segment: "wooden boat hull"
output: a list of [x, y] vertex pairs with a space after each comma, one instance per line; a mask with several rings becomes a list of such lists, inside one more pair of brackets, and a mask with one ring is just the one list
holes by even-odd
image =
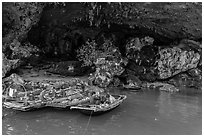
[[24, 111], [28, 111], [36, 109], [45, 107], [45, 104], [40, 104], [33, 106], [29, 106], [31, 105], [26, 106], [20, 103], [14, 101], [12, 102], [4, 102], [3, 105], [4, 107], [9, 108], [16, 110]]
[[129, 90], [135, 90], [133, 91], [137, 90], [136, 91], [141, 89], [141, 87], [137, 86], [123, 86], [124, 89]]
[[116, 99], [117, 100], [113, 102], [113, 103], [106, 107], [104, 107], [100, 109], [101, 108], [94, 109], [89, 106], [73, 106], [69, 108], [71, 109], [76, 109], [80, 111], [82, 113], [86, 115], [91, 115], [95, 116], [96, 115], [100, 115], [108, 112], [118, 107], [126, 98], [126, 96], [124, 95], [111, 95], [114, 96]]
[[89, 116], [90, 115], [95, 116], [103, 114], [113, 110], [113, 109], [117, 108], [120, 104], [111, 109], [105, 111], [101, 111], [87, 110], [80, 110], [81, 113]]

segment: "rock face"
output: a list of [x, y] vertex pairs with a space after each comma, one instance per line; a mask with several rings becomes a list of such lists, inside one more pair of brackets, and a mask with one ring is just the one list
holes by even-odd
[[148, 36], [146, 37], [145, 37], [141, 39], [137, 38], [139, 37], [133, 38], [129, 41], [127, 42], [126, 47], [126, 55], [128, 59], [135, 59], [136, 62], [140, 61], [137, 59], [138, 57], [139, 52], [142, 50], [144, 52], [145, 47], [143, 46], [148, 46], [146, 47], [153, 45], [154, 39]]
[[[3, 72], [2, 76], [4, 77], [6, 73], [13, 69], [17, 68], [20, 64], [22, 58], [27, 58], [31, 56], [33, 50], [33, 46], [28, 43], [26, 44], [22, 44], [21, 42], [25, 40], [28, 32], [31, 28], [34, 25], [39, 22], [41, 12], [42, 12], [44, 5], [43, 3], [32, 3], [26, 2], [28, 3], [21, 2], [17, 3], [13, 2], [14, 3], [8, 2], [4, 2], [2, 8], [3, 15], [2, 22], [3, 29], [2, 33], [3, 35], [2, 44], [2, 50], [4, 54], [3, 57]], [[8, 60], [7, 58], [12, 59], [16, 59], [14, 60]]]
[[22, 45], [19, 41], [18, 42], [15, 38], [11, 44], [10, 43], [10, 48], [12, 51], [11, 58], [14, 59], [23, 59], [31, 57], [33, 54], [37, 54], [39, 51], [39, 49], [38, 48], [34, 46], [29, 43], [24, 43], [23, 47]]
[[[115, 76], [120, 76], [124, 74], [127, 78], [139, 83], [139, 80], [153, 82], [157, 80], [164, 80], [173, 77], [182, 72], [187, 72], [188, 76], [193, 78], [200, 79], [200, 72], [197, 76], [197, 67], [201, 70], [202, 62], [201, 57], [202, 45], [196, 41], [202, 41], [202, 3], [154, 3], [149, 2], [141, 3], [123, 3], [64, 3], [60, 4], [54, 3], [50, 4], [40, 3], [3, 3], [3, 52], [5, 56], [3, 56], [3, 76], [11, 70], [19, 67], [19, 59], [22, 60], [29, 58], [34, 54], [41, 50], [44, 54], [57, 55], [53, 57], [63, 58], [72, 57], [68, 59], [75, 59], [76, 54], [79, 61], [83, 62], [83, 66], [95, 67], [96, 71], [90, 78], [97, 86], [106, 87], [112, 82], [119, 83]], [[29, 43], [24, 42], [27, 40], [34, 40], [44, 41], [38, 43], [40, 50]], [[38, 21], [40, 30], [32, 31], [27, 39], [27, 36], [29, 31]], [[73, 71], [72, 65], [64, 67], [63, 73], [67, 73], [65, 69]], [[182, 40], [179, 44], [167, 46], [172, 42]], [[128, 60], [128, 64], [124, 60], [122, 56], [125, 56]], [[38, 33], [41, 36], [31, 37]], [[41, 28], [44, 29], [41, 34]], [[55, 71], [59, 70], [57, 66]], [[100, 34], [104, 32], [104, 36]]]
[[119, 51], [117, 47], [114, 46], [112, 41], [107, 39], [106, 39], [103, 44], [99, 46], [99, 45], [95, 43], [95, 41], [85, 43], [88, 45], [81, 47], [83, 48], [79, 49], [78, 54], [79, 60], [83, 61], [85, 66], [86, 65], [94, 66], [96, 67], [96, 71], [89, 77], [89, 79], [92, 83], [101, 87], [106, 87], [114, 80], [114, 76], [118, 76], [122, 74], [125, 69], [122, 66], [122, 64], [126, 65], [125, 60], [123, 60]]
[[156, 76], [157, 74], [155, 70], [156, 70], [154, 66], [156, 65], [155, 63], [158, 57], [158, 46], [157, 48], [154, 44], [153, 46], [154, 39], [150, 37], [146, 36], [148, 37], [141, 38], [141, 39], [136, 37], [127, 42], [126, 47], [126, 55], [129, 60], [127, 65], [126, 68], [126, 75], [133, 75], [139, 77], [140, 80], [144, 80], [153, 82], [154, 81], [156, 80]]
[[122, 74], [124, 70], [124, 69], [121, 65], [123, 60], [121, 60], [119, 61], [113, 58], [112, 59], [102, 58], [98, 58], [95, 64], [96, 66], [96, 70], [94, 74], [92, 74], [92, 76], [88, 79], [90, 79], [94, 82], [93, 83], [101, 87], [105, 87], [109, 86], [110, 83], [113, 82], [114, 78], [114, 76], [118, 76]]
[[[9, 59], [6, 57], [4, 53], [3, 52], [2, 60], [3, 58], [2, 65], [2, 77], [4, 77], [8, 71], [9, 72], [17, 68], [22, 64], [24, 63], [22, 62], [26, 62], [27, 59], [32, 58], [30, 57], [36, 54], [37, 57], [38, 55], [39, 50], [38, 48], [34, 46], [29, 43], [24, 43], [24, 46], [22, 46], [20, 42], [18, 40], [14, 39], [12, 43], [10, 43], [9, 48], [11, 51], [11, 56], [10, 54]], [[33, 60], [32, 60], [31, 64], [35, 61]]]
[[159, 88], [159, 90], [163, 91], [172, 92], [170, 93], [174, 92], [178, 92], [180, 90], [178, 88], [173, 85], [167, 83], [155, 82], [153, 83], [146, 83], [145, 87], [150, 88]]
[[97, 45], [95, 41], [87, 41], [86, 44], [82, 45], [82, 47], [77, 50], [77, 54], [78, 52], [77, 56], [78, 60], [83, 62], [83, 64], [81, 65], [86, 66], [91, 66], [95, 63], [94, 62], [97, 58], [98, 54], [96, 49], [96, 45]]
[[[66, 23], [73, 25], [73, 21], [74, 22], [78, 23], [83, 21], [87, 22], [82, 25], [87, 24], [91, 26], [100, 27], [105, 24], [109, 25], [114, 24], [127, 25], [131, 28], [135, 28], [138, 35], [142, 34], [144, 36], [150, 35], [151, 36], [158, 40], [169, 42], [170, 41], [180, 39], [188, 39], [197, 40], [202, 37], [202, 3], [189, 2], [183, 3], [185, 2], [173, 2], [175, 3], [167, 2], [158, 3], [154, 2], [127, 2], [97, 3], [90, 2], [86, 3], [62, 3], [66, 5], [59, 8], [51, 9], [46, 9], [43, 16], [44, 20], [43, 22], [49, 21], [50, 18], [55, 18], [61, 22], [59, 23]], [[54, 9], [53, 16], [45, 16], [53, 12]]]
[[[9, 48], [11, 52], [10, 56], [3, 54], [2, 59], [3, 59], [2, 68], [2, 76], [3, 78], [6, 74], [7, 73], [17, 68], [25, 62], [29, 60], [30, 58], [30, 64], [34, 63], [35, 60], [32, 60], [35, 58], [32, 58], [34, 55], [38, 57], [39, 48], [38, 50], [38, 48], [34, 46], [29, 43], [24, 43], [22, 47], [22, 45], [18, 40], [14, 39], [9, 45]], [[7, 56], [10, 57], [8, 59], [7, 57]]]
[[175, 45], [171, 45], [175, 47], [172, 47], [160, 49], [159, 48], [159, 47], [154, 45], [153, 42], [154, 40], [150, 37], [145, 37], [141, 39], [137, 38], [132, 39], [126, 43], [126, 55], [129, 60], [128, 64], [126, 67], [126, 73], [127, 75], [131, 75], [138, 76], [140, 80], [144, 80], [146, 81], [153, 82], [158, 79], [163, 80], [174, 76], [182, 72], [185, 72], [189, 70], [197, 67], [200, 61], [201, 57], [201, 48], [200, 44], [192, 40], [182, 40], [179, 44]]
[[[202, 75], [198, 73], [198, 75], [196, 76], [192, 76], [188, 74], [184, 73], [180, 73], [182, 74], [179, 74], [175, 76], [166, 82], [173, 85], [177, 87], [186, 87], [191, 88], [202, 89]], [[192, 69], [192, 71], [196, 71], [198, 69]]]
[[126, 24], [136, 28], [144, 28], [145, 32], [142, 34], [154, 36], [155, 39], [161, 39], [162, 41], [169, 40], [183, 39], [188, 38], [186, 39], [199, 40], [202, 36], [202, 3], [195, 3], [191, 2], [185, 3], [180, 3], [176, 2], [172, 3], [168, 3], [162, 2], [163, 3], [148, 2], [140, 3], [142, 2], [136, 3], [138, 2], [132, 3], [128, 3], [122, 2], [124, 3], [110, 3], [107, 7], [106, 12], [107, 10], [107, 20], [110, 22], [120, 24]]
[[41, 13], [43, 9], [44, 5], [44, 3], [26, 2], [4, 2], [2, 8], [3, 6], [3, 17], [2, 21], [3, 25], [3, 36], [13, 35], [13, 37], [19, 39], [17, 40], [22, 40], [27, 34], [27, 33], [31, 28], [34, 25], [39, 21]]
[[[136, 35], [141, 37], [148, 36], [153, 37], [156, 41], [169, 43], [176, 40], [187, 39], [197, 40], [201, 40], [202, 31], [202, 7], [201, 3], [161, 3], [149, 2], [141, 3], [133, 2], [135, 3], [127, 2], [119, 3], [115, 2], [111, 3], [94, 3], [90, 2], [86, 3], [64, 3], [60, 5], [55, 7], [49, 6], [45, 7], [43, 11], [41, 20], [39, 23], [47, 29], [50, 28], [47, 26], [62, 28], [59, 32], [63, 32], [64, 27], [68, 25], [70, 30], [76, 30], [85, 37], [87, 41], [87, 37], [94, 39], [97, 34], [104, 28], [118, 25], [120, 30], [120, 26], [126, 26], [126, 29], [130, 29]], [[57, 23], [57, 27], [52, 25]], [[48, 34], [46, 30], [46, 34]]]
[[137, 65], [142, 66], [151, 67], [149, 66], [154, 66], [155, 62], [155, 61], [157, 58], [158, 51], [158, 47], [157, 47], [154, 45], [153, 44], [154, 39], [150, 37], [146, 36], [148, 37], [140, 38], [142, 39], [136, 38], [131, 39], [133, 40], [128, 41], [128, 43], [126, 45], [126, 55], [129, 60], [133, 60]]
[[120, 60], [121, 58], [121, 54], [118, 49], [113, 43], [111, 40], [107, 39], [100, 45], [95, 42], [95, 40], [85, 42], [87, 43], [83, 45], [83, 46], [79, 48], [77, 52], [78, 54], [77, 56], [78, 60], [82, 61], [84, 66], [90, 66], [95, 65], [99, 63], [100, 65], [100, 60], [98, 63], [97, 60], [98, 58], [102, 58], [106, 57], [110, 59], [114, 57], [115, 57], [116, 60]]
[[196, 68], [199, 62], [200, 56], [199, 54], [194, 52], [195, 51], [183, 51], [179, 48], [176, 47], [172, 48], [168, 48], [164, 49], [159, 52], [160, 56], [160, 58], [158, 61], [158, 71], [159, 79], [165, 79], [173, 76], [179, 73], [186, 71], [190, 69]]
[[10, 60], [5, 57], [3, 53], [2, 55], [2, 77], [5, 77], [6, 73], [7, 73], [12, 70], [15, 69], [21, 65], [21, 61], [18, 59], [14, 60]]

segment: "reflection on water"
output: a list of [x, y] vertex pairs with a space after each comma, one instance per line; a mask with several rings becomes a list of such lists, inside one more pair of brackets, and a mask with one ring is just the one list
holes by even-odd
[[123, 91], [114, 90], [113, 93], [127, 94], [127, 100], [119, 107], [108, 113], [99, 116], [91, 117], [89, 125], [87, 125], [90, 116], [86, 116], [80, 113], [75, 110], [74, 111], [58, 109], [46, 108], [34, 111], [26, 112], [22, 112], [10, 110], [4, 110], [3, 112], [6, 116], [4, 117], [2, 122], [3, 126], [3, 134], [72, 134], [202, 134], [202, 99], [201, 94], [184, 94], [178, 93], [174, 94], [170, 94], [166, 92], [161, 92], [154, 90], [148, 90], [139, 92], [135, 92]]

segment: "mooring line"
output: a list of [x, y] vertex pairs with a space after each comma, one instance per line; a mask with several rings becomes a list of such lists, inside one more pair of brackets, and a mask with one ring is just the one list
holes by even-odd
[[84, 132], [83, 134], [85, 135], [86, 133], [91, 120], [92, 112], [94, 111], [91, 111], [91, 113], [89, 117], [89, 119]]

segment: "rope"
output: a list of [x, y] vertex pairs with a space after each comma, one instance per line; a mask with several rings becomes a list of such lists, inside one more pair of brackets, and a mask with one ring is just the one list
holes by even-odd
[[92, 112], [94, 111], [91, 111], [91, 113], [89, 117], [89, 119], [86, 126], [85, 130], [83, 134], [85, 135], [86, 133], [91, 120]]

